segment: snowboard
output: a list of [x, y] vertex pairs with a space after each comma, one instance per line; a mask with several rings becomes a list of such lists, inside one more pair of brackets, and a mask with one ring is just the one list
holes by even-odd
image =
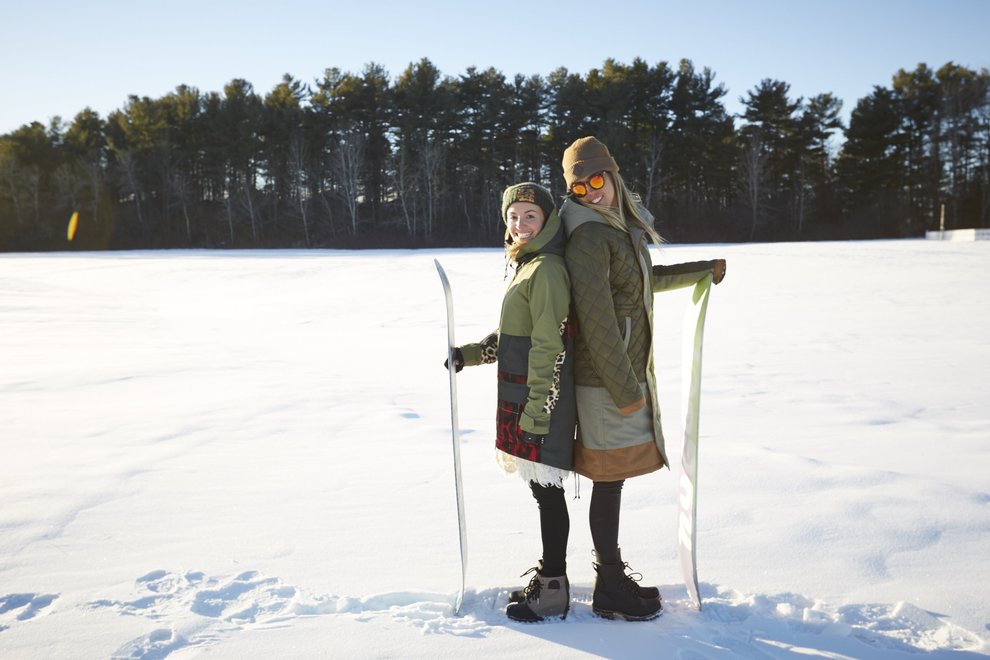
[[454, 603], [454, 613], [458, 614], [462, 605], [464, 596], [467, 564], [467, 541], [460, 450], [460, 438], [456, 382], [456, 370], [454, 362], [455, 348], [453, 300], [451, 287], [446, 274], [439, 261], [435, 259], [434, 262], [443, 287], [446, 309], [448, 367], [453, 455], [456, 506], [459, 540], [461, 576], [460, 587]]
[[695, 285], [686, 314], [683, 333], [682, 384], [683, 443], [679, 482], [678, 549], [683, 578], [689, 596], [700, 611], [702, 606], [699, 590], [696, 553], [697, 526], [698, 448], [699, 443], [700, 393], [704, 327], [708, 301], [712, 279], [709, 275]]

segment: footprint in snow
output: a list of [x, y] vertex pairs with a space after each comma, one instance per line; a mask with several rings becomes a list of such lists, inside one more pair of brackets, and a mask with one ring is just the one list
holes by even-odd
[[204, 574], [200, 572], [187, 572], [183, 574], [177, 574], [162, 570], [156, 570], [136, 579], [135, 584], [142, 588], [143, 593], [136, 598], [129, 600], [100, 600], [89, 603], [89, 608], [111, 608], [123, 615], [139, 615], [154, 619], [165, 617], [174, 609], [182, 609], [182, 599], [204, 581]]
[[161, 628], [153, 631], [128, 642], [115, 651], [111, 656], [111, 660], [160, 660], [165, 658], [173, 652], [187, 646], [196, 645], [172, 629]]
[[[233, 576], [210, 577], [199, 571], [176, 572], [155, 570], [135, 579], [135, 592], [130, 598], [96, 600], [87, 605], [92, 609], [107, 608], [125, 616], [139, 616], [157, 622], [151, 631], [122, 645], [114, 654], [113, 658], [139, 658], [146, 660], [166, 657], [180, 648], [209, 646], [238, 630], [281, 624], [296, 617], [335, 615], [366, 621], [382, 617], [410, 625], [426, 633], [465, 635], [483, 635], [492, 625], [484, 617], [452, 615], [452, 595], [414, 591], [384, 593], [366, 596], [306, 595], [294, 586], [285, 585], [277, 578], [263, 575], [256, 571], [245, 571]], [[486, 603], [486, 594], [468, 594], [466, 599], [490, 615], [491, 603]], [[487, 594], [487, 600], [494, 601], [499, 591]]]
[[108, 608], [126, 616], [140, 616], [160, 623], [151, 631], [123, 644], [111, 657], [147, 660], [159, 660], [185, 647], [204, 647], [215, 643], [230, 633], [248, 626], [261, 626], [301, 615], [327, 613], [318, 601], [301, 599], [294, 587], [282, 585], [277, 578], [265, 577], [254, 571], [246, 571], [232, 577], [213, 578], [200, 571], [177, 573], [156, 569], [136, 579], [135, 584], [138, 591], [132, 598], [119, 600], [105, 599], [88, 603], [91, 609]]
[[[19, 593], [14, 593], [0, 596], [0, 620], [25, 621], [47, 613], [46, 609], [58, 598], [59, 594]], [[0, 632], [10, 628], [10, 625], [0, 624]]]
[[263, 623], [287, 613], [291, 614], [296, 598], [296, 588], [289, 586], [283, 586], [277, 578], [264, 577], [255, 571], [245, 571], [231, 578], [208, 578], [203, 572], [191, 571], [179, 574], [157, 569], [139, 578], [134, 583], [143, 591], [136, 598], [125, 600], [100, 600], [89, 603], [90, 608], [111, 608], [125, 615], [139, 615], [154, 619], [169, 617], [185, 612], [237, 624]]

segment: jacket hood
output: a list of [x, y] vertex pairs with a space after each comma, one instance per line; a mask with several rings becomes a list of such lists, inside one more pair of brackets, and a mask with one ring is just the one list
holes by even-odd
[[[560, 213], [565, 231], [568, 238], [580, 226], [589, 222], [595, 222], [611, 226], [601, 215], [592, 209], [567, 197], [561, 206]], [[645, 206], [637, 203], [637, 209], [642, 217], [653, 226], [654, 218]], [[628, 229], [636, 244], [645, 231], [634, 224]]]
[[519, 254], [518, 263], [522, 264], [534, 258], [540, 254], [553, 254], [564, 256], [565, 245], [566, 241], [562, 220], [555, 209], [550, 215], [539, 234], [532, 240], [523, 245]]
[[606, 220], [599, 214], [593, 210], [567, 197], [563, 203], [560, 210], [563, 226], [567, 236], [569, 236], [574, 232], [576, 228], [588, 222], [596, 222], [608, 225]]

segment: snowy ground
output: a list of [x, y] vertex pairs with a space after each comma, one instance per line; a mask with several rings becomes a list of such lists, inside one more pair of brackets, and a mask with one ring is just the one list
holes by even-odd
[[[898, 242], [666, 247], [654, 256], [664, 263], [725, 256], [729, 263], [727, 280], [714, 289], [709, 309], [702, 404], [698, 559], [704, 610], [692, 610], [680, 579], [676, 550], [676, 474], [666, 471], [627, 482], [620, 539], [624, 558], [664, 591], [667, 613], [650, 623], [606, 622], [590, 612], [592, 570], [587, 515], [590, 482], [580, 480], [580, 499], [569, 499], [573, 526], [568, 559], [574, 602], [566, 622], [532, 625], [509, 623], [503, 614], [508, 592], [539, 556], [536, 506], [523, 483], [500, 472], [493, 459], [494, 366], [464, 370], [459, 379], [470, 560], [463, 616], [450, 611], [459, 576], [450, 446], [443, 308], [433, 257], [443, 261], [454, 287], [459, 342], [479, 339], [496, 325], [503, 284], [501, 250], [198, 252], [0, 255], [0, 658], [129, 658], [528, 657], [833, 658], [985, 657], [990, 651], [990, 243]], [[657, 367], [672, 463], [679, 464], [681, 319], [687, 292], [658, 295]]]

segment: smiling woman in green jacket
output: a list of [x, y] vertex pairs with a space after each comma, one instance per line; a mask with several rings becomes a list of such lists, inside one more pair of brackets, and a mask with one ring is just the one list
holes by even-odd
[[589, 516], [597, 558], [593, 610], [602, 617], [642, 621], [657, 617], [663, 609], [658, 588], [639, 586], [625, 571], [617, 542], [622, 488], [625, 479], [658, 470], [668, 464], [661, 426], [653, 359], [653, 293], [693, 285], [710, 274], [716, 284], [724, 278], [726, 263], [718, 260], [654, 267], [647, 242], [661, 243], [653, 225], [653, 217], [621, 180], [618, 166], [605, 145], [592, 136], [577, 139], [564, 153], [562, 164], [569, 195], [559, 211], [567, 234], [566, 262], [571, 281], [573, 302], [580, 328], [575, 347], [575, 377], [578, 414], [578, 441], [575, 449], [574, 470], [594, 481]]
[[570, 283], [564, 259], [564, 232], [550, 191], [530, 181], [509, 187], [503, 192], [502, 215], [506, 225], [506, 255], [516, 268], [503, 299], [498, 330], [481, 341], [456, 348], [455, 368], [498, 361], [498, 397], [496, 443], [500, 463], [509, 471], [516, 472], [528, 483], [539, 506], [543, 557], [532, 570], [535, 574], [526, 588], [512, 592], [506, 612], [511, 619], [536, 622], [552, 617], [565, 618], [569, 608], [569, 586], [566, 575], [566, 548], [569, 531], [569, 519], [562, 483], [572, 468], [576, 417], [573, 382], [573, 326], [569, 317]]

